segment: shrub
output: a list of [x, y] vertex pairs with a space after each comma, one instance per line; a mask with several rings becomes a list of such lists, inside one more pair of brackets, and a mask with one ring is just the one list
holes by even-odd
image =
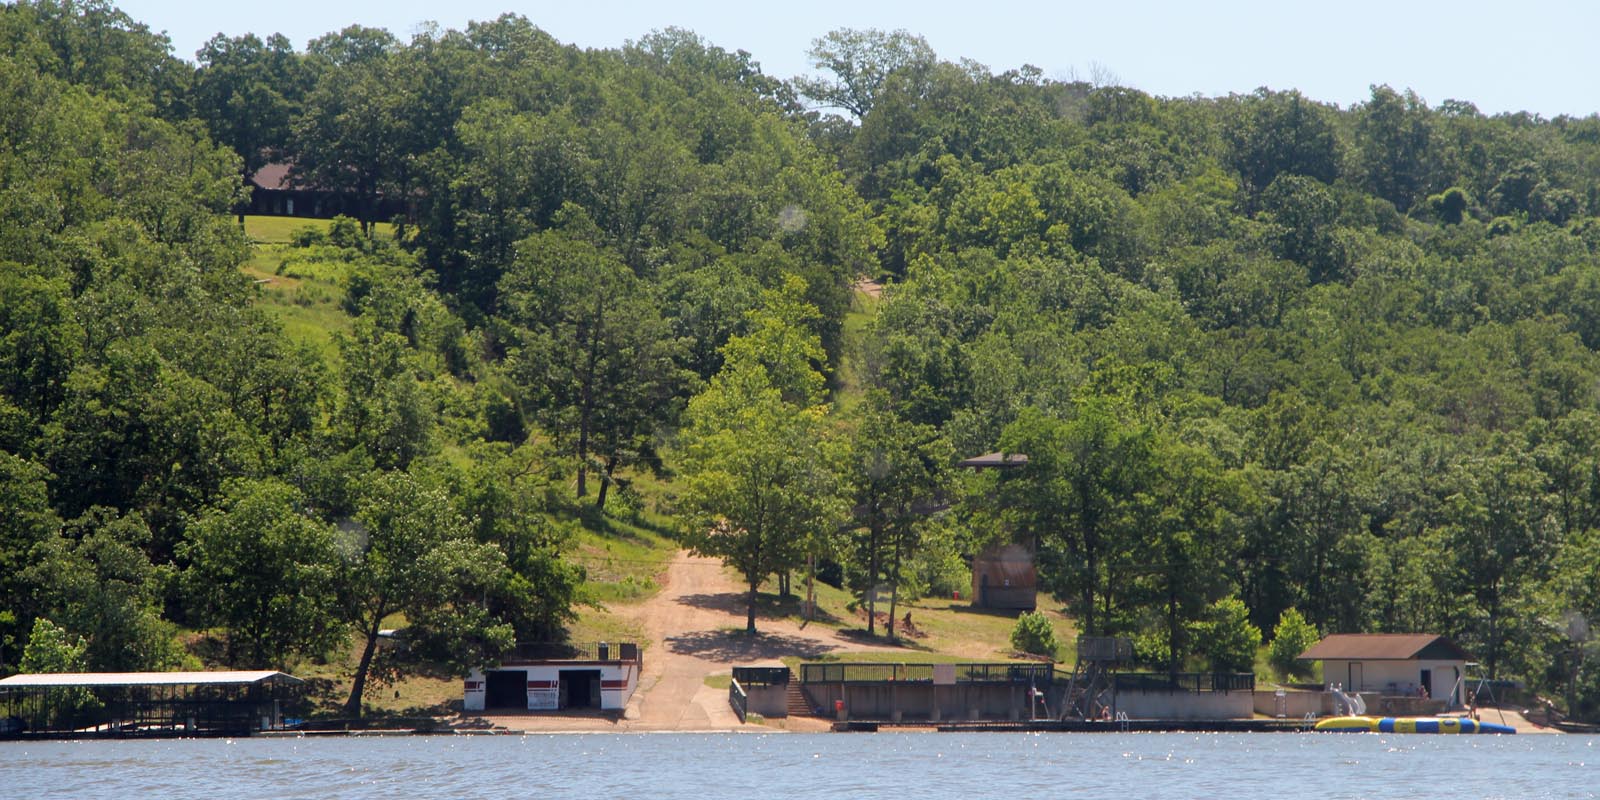
[[1017, 651], [1054, 658], [1059, 645], [1055, 637], [1053, 627], [1045, 615], [1038, 612], [1027, 612], [1020, 616], [1011, 634], [1011, 644]]
[[1291, 607], [1283, 611], [1274, 630], [1274, 638], [1269, 649], [1269, 661], [1275, 670], [1286, 677], [1304, 673], [1307, 665], [1296, 660], [1297, 656], [1315, 643], [1318, 639], [1317, 632], [1296, 609]]
[[1213, 604], [1207, 619], [1194, 627], [1198, 642], [1213, 671], [1224, 672], [1245, 672], [1253, 669], [1256, 652], [1261, 642], [1261, 631], [1249, 622], [1247, 609], [1242, 601], [1235, 597], [1227, 597]]

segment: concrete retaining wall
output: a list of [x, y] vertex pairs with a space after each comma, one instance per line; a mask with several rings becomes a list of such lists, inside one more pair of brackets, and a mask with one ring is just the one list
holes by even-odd
[[1116, 711], [1137, 719], [1175, 719], [1182, 720], [1251, 718], [1254, 712], [1252, 691], [1188, 693], [1184, 692], [1122, 692], [1116, 696]]
[[787, 686], [770, 686], [746, 687], [747, 695], [747, 712], [755, 713], [767, 718], [778, 718], [787, 717], [788, 713], [787, 704]]
[[[884, 683], [880, 684], [806, 684], [802, 688], [812, 706], [832, 710], [838, 700], [844, 700], [846, 719], [918, 720], [1017, 720], [1029, 718], [1028, 686], [1020, 684], [974, 684], [936, 685], [925, 683]], [[1036, 710], [1042, 718], [1046, 713], [1042, 702]]]

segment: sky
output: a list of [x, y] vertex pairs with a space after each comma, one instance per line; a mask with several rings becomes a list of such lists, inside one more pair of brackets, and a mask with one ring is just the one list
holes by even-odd
[[563, 42], [590, 48], [613, 48], [667, 26], [687, 28], [723, 49], [749, 51], [767, 74], [786, 78], [811, 72], [805, 53], [814, 39], [836, 28], [904, 29], [924, 37], [943, 60], [973, 59], [998, 72], [1032, 63], [1050, 77], [1115, 83], [1163, 96], [1244, 94], [1258, 87], [1299, 90], [1310, 98], [1347, 106], [1366, 100], [1374, 83], [1413, 90], [1433, 107], [1448, 99], [1472, 101], [1484, 114], [1525, 111], [1549, 117], [1600, 113], [1600, 3], [1593, 0], [1454, 0], [1349, 0], [1309, 3], [1292, 0], [1111, 0], [1058, 2], [890, 0], [776, 2], [571, 0], [562, 3], [519, 0], [452, 0], [446, 3], [405, 0], [280, 0], [268, 3], [120, 0], [117, 5], [135, 19], [170, 36], [176, 55], [188, 59], [214, 34], [283, 33], [300, 49], [312, 38], [354, 24], [385, 28], [405, 41], [431, 21], [444, 29], [463, 29], [467, 22], [518, 13]]

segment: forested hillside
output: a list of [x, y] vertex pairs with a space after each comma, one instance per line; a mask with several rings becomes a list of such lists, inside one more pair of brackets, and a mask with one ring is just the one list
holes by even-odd
[[[1037, 547], [1041, 579], [1085, 633], [1134, 636], [1139, 660], [1155, 668], [1249, 669], [1282, 620], [1304, 619], [1321, 632], [1433, 631], [1457, 638], [1496, 676], [1523, 680], [1582, 717], [1600, 712], [1599, 656], [1587, 626], [1600, 612], [1600, 120], [1481, 114], [1465, 99], [1434, 102], [1383, 85], [1349, 109], [1286, 90], [1176, 99], [941, 58], [913, 33], [839, 30], [815, 43], [813, 76], [767, 76], [749, 56], [670, 29], [611, 50], [579, 50], [515, 16], [400, 38], [355, 26], [295, 48], [281, 36], [217, 36], [194, 59], [100, 0], [37, 0], [0, 10], [0, 671], [290, 665], [353, 650], [347, 709], [359, 713], [368, 673], [421, 668], [446, 673], [497, 658], [514, 642], [560, 638], [591, 591], [573, 541], [661, 511], [688, 547], [723, 557], [748, 580], [752, 614], [762, 586], [786, 592], [809, 568], [866, 596], [883, 586], [895, 600], [967, 586], [966, 558], [1008, 537]], [[267, 260], [239, 226], [247, 175], [269, 162], [290, 163], [297, 182], [354, 197], [359, 218], [303, 231]], [[290, 333], [262, 301], [272, 275], [319, 274], [337, 286], [337, 322], [311, 337]], [[1029, 456], [1027, 468], [970, 475], [953, 462], [995, 449]], [[409, 661], [386, 664], [377, 632], [401, 621]], [[881, 301], [852, 300], [861, 277], [886, 285]], [[378, 220], [380, 201], [403, 201], [410, 214]]]

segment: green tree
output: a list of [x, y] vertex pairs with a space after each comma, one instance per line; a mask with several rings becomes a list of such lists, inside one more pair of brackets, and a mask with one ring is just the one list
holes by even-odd
[[1025, 612], [1019, 616], [1010, 636], [1011, 645], [1015, 650], [1026, 653], [1054, 658], [1060, 646], [1055, 636], [1053, 627], [1046, 616], [1039, 612]]
[[603, 507], [613, 474], [620, 465], [654, 461], [654, 432], [677, 417], [679, 388], [685, 377], [675, 363], [676, 346], [648, 288], [613, 254], [565, 231], [546, 231], [521, 243], [518, 263], [501, 283], [507, 318], [516, 326], [511, 370], [532, 400], [538, 420], [576, 461], [577, 495], [588, 496], [588, 479], [596, 457], [603, 482], [595, 505]]
[[35, 548], [28, 575], [40, 587], [41, 603], [48, 616], [87, 640], [85, 656], [90, 669], [101, 671], [159, 671], [179, 667], [185, 659], [176, 639], [177, 627], [162, 617], [162, 604], [174, 574], [170, 565], [152, 563], [147, 553], [154, 535], [139, 513], [118, 513], [115, 509], [96, 507], [65, 524], [61, 534]]
[[1559, 539], [1541, 477], [1525, 454], [1513, 450], [1462, 464], [1456, 477], [1458, 490], [1445, 501], [1445, 529], [1449, 538], [1452, 569], [1442, 573], [1471, 593], [1478, 618], [1468, 622], [1466, 633], [1481, 644], [1481, 657], [1490, 678], [1499, 676], [1511, 641], [1528, 633], [1520, 628], [1528, 621], [1517, 612], [1518, 605], [1548, 570]]
[[1075, 599], [1074, 609], [1085, 635], [1103, 635], [1112, 622], [1097, 605], [1107, 598], [1109, 562], [1133, 543], [1129, 505], [1145, 489], [1151, 460], [1151, 434], [1141, 425], [1124, 425], [1116, 416], [1115, 405], [1103, 398], [1088, 398], [1078, 405], [1075, 417], [1065, 422], [1028, 407], [1003, 432], [999, 443], [1003, 452], [1027, 454], [1029, 464], [1014, 475], [1002, 476], [995, 499], [979, 501], [1008, 529], [1037, 543], [1045, 585], [1061, 596]]
[[1319, 637], [1315, 628], [1311, 626], [1297, 610], [1291, 607], [1283, 611], [1274, 630], [1269, 650], [1269, 662], [1281, 675], [1290, 676], [1305, 673], [1304, 665], [1298, 661], [1298, 656], [1318, 641]]
[[274, 480], [230, 482], [219, 502], [205, 511], [186, 531], [187, 543], [179, 552], [189, 564], [181, 576], [191, 611], [200, 622], [227, 627], [227, 662], [257, 668], [284, 667], [294, 655], [319, 655], [336, 642], [343, 630], [337, 623], [337, 541], [334, 528], [307, 515], [304, 498], [293, 488]]
[[814, 41], [808, 52], [813, 67], [831, 72], [831, 77], [797, 78], [795, 83], [800, 92], [825, 105], [843, 109], [858, 117], [865, 117], [871, 109], [886, 80], [896, 71], [927, 69], [935, 62], [935, 54], [925, 40], [904, 30], [886, 32], [876, 29], [837, 29]]
[[755, 635], [758, 589], [767, 576], [799, 568], [835, 529], [839, 515], [831, 453], [826, 438], [824, 408], [789, 404], [760, 362], [731, 359], [705, 390], [690, 401], [686, 428], [680, 436], [682, 489], [679, 502], [685, 540], [694, 552], [718, 557], [741, 574], [747, 584], [747, 632]]
[[232, 38], [219, 34], [206, 42], [197, 53], [198, 65], [189, 97], [196, 116], [205, 122], [213, 140], [230, 147], [240, 158], [246, 175], [255, 172], [288, 144], [291, 120], [297, 111], [313, 77], [287, 38], [275, 33], [264, 41], [253, 33]]
[[861, 586], [868, 610], [868, 634], [874, 634], [879, 581], [886, 577], [891, 590], [888, 631], [892, 639], [904, 561], [914, 555], [921, 527], [947, 485], [947, 466], [952, 459], [949, 447], [933, 427], [909, 422], [896, 415], [887, 394], [878, 389], [868, 393], [857, 414], [842, 477], [852, 496], [856, 523], [866, 530], [856, 549], [865, 580]]
[[482, 601], [487, 591], [499, 581], [505, 566], [504, 554], [494, 545], [475, 542], [468, 536], [467, 523], [453, 507], [443, 491], [427, 487], [405, 472], [386, 472], [373, 475], [359, 503], [356, 526], [343, 545], [344, 569], [341, 584], [345, 618], [361, 637], [362, 647], [344, 713], [359, 717], [382, 626], [391, 614], [404, 614], [410, 623], [407, 638], [417, 643], [419, 652], [445, 658], [450, 669], [459, 672], [493, 661], [514, 644], [514, 631], [487, 611]]
[[86, 652], [89, 644], [82, 636], [75, 636], [46, 618], [41, 617], [35, 622], [19, 666], [21, 672], [33, 674], [50, 673], [82, 672], [87, 671]]
[[1211, 608], [1207, 618], [1196, 624], [1196, 634], [1210, 669], [1217, 672], [1252, 672], [1257, 650], [1261, 643], [1261, 631], [1249, 621], [1248, 609], [1236, 596], [1218, 600]]

